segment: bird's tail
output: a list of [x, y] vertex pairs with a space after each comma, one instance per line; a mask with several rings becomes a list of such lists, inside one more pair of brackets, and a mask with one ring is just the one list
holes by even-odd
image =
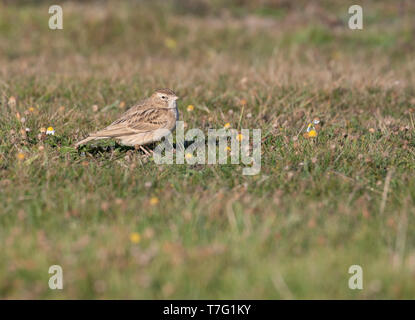
[[97, 139], [96, 137], [92, 137], [90, 136], [76, 143], [75, 145], [76, 149], [77, 147], [90, 141], [93, 140]]

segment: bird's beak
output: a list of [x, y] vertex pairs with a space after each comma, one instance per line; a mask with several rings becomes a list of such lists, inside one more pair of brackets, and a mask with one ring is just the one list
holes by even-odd
[[174, 99], [174, 101], [178, 100], [179, 98], [180, 97], [176, 96], [172, 99]]

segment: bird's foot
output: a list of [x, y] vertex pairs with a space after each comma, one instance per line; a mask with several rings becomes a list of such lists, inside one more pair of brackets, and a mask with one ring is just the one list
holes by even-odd
[[136, 145], [135, 148], [137, 150], [141, 150], [146, 154], [144, 155], [150, 156], [153, 152], [153, 151], [148, 149], [143, 146], [139, 145]]

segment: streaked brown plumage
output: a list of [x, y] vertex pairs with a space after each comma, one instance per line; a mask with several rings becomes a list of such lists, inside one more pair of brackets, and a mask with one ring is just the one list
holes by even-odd
[[142, 146], [159, 140], [175, 128], [178, 117], [178, 112], [176, 100], [178, 99], [177, 95], [170, 89], [158, 89], [149, 98], [142, 101], [125, 112], [122, 116], [107, 127], [95, 133], [90, 134], [87, 138], [80, 141], [75, 145], [76, 147], [89, 141], [110, 138], [115, 138], [119, 140], [121, 144], [129, 146]]

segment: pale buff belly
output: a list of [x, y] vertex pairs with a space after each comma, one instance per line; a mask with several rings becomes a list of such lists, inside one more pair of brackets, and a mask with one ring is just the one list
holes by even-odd
[[162, 128], [154, 131], [119, 137], [120, 143], [127, 146], [144, 145], [159, 141], [164, 137], [170, 134], [174, 130], [176, 126], [176, 122], [179, 116], [178, 112], [177, 107], [175, 109], [171, 109], [173, 116], [170, 122], [168, 123], [167, 128]]

